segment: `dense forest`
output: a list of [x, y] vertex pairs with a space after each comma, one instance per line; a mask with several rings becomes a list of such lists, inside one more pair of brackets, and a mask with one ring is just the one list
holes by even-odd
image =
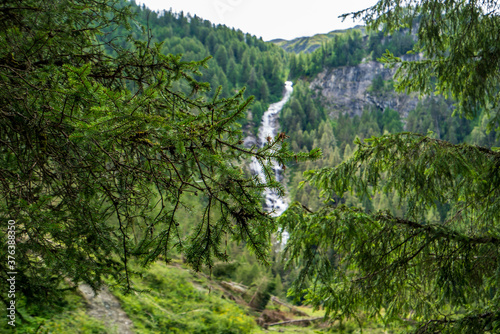
[[[263, 114], [270, 102], [275, 102], [281, 98], [283, 87], [283, 83], [287, 78], [289, 70], [287, 65], [289, 56], [284, 50], [247, 33], [220, 25], [216, 25], [195, 15], [180, 13], [174, 13], [170, 11], [154, 12], [143, 6], [135, 6], [136, 19], [140, 26], [135, 26], [132, 31], [132, 37], [144, 41], [147, 35], [149, 43], [162, 43], [160, 52], [164, 54], [172, 54], [181, 56], [182, 61], [197, 61], [210, 57], [206, 68], [200, 68], [200, 74], [196, 79], [208, 82], [212, 88], [208, 95], [214, 94], [217, 87], [221, 87], [221, 97], [228, 97], [245, 87], [245, 97], [254, 96], [256, 101], [250, 107], [251, 115], [258, 121], [254, 122], [255, 130]], [[113, 32], [113, 37], [119, 37], [128, 36], [131, 32], [122, 28]], [[123, 39], [124, 47], [128, 41]]]
[[[3, 246], [1, 279], [6, 281], [15, 268], [15, 327], [5, 321], [0, 329], [7, 333], [119, 333], [105, 319], [90, 315], [90, 300], [81, 293], [82, 283], [97, 292], [104, 285], [109, 287], [137, 333], [251, 333], [267, 332], [267, 325], [298, 318], [310, 327], [291, 327], [293, 332], [354, 332], [363, 328], [368, 333], [494, 333], [500, 328], [498, 276], [499, 171], [498, 86], [498, 3], [484, 0], [491, 12], [483, 13], [480, 4], [469, 5], [464, 1], [424, 1], [422, 6], [402, 8], [398, 1], [381, 0], [380, 4], [396, 6], [395, 16], [383, 6], [355, 14], [364, 17], [368, 26], [328, 34], [312, 52], [292, 52], [244, 32], [214, 24], [195, 15], [167, 11], [157, 12], [128, 1], [5, 1], [1, 6], [0, 97], [3, 103], [0, 118], [0, 216], [5, 222], [15, 221], [15, 239], [5, 228], [0, 231], [1, 240], [15, 240], [15, 251]], [[360, 115], [334, 115], [323, 93], [311, 84], [319, 74], [381, 60], [400, 69], [391, 80], [375, 74], [367, 92], [380, 101], [401, 94], [421, 94], [417, 105], [405, 115], [394, 108], [367, 104]], [[261, 148], [243, 146], [244, 138], [255, 135], [267, 106], [281, 99], [285, 80], [294, 81], [294, 93], [279, 115], [280, 134]], [[271, 188], [290, 199], [291, 206], [282, 217], [272, 218], [262, 207], [262, 189]], [[259, 162], [269, 177], [263, 182], [247, 168], [252, 158]], [[273, 179], [273, 160], [286, 169], [284, 185]], [[442, 19], [450, 25], [445, 39], [435, 28]], [[413, 50], [424, 57], [408, 62], [402, 57]], [[435, 4], [441, 6], [443, 16], [433, 18]], [[5, 307], [13, 304], [6, 293], [0, 300]], [[475, 24], [474, 33], [460, 23], [466, 21]], [[297, 49], [309, 50], [307, 37]], [[470, 50], [483, 56], [469, 58]]]

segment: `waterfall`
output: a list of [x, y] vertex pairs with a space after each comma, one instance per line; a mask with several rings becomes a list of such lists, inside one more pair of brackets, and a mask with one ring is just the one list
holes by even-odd
[[[277, 134], [278, 125], [278, 114], [290, 98], [293, 91], [292, 82], [288, 80], [285, 84], [285, 92], [283, 98], [278, 102], [271, 104], [266, 112], [262, 115], [262, 122], [259, 128], [257, 143], [262, 148], [267, 142], [268, 137], [274, 138]], [[274, 191], [270, 189], [266, 189], [265, 194], [265, 209], [270, 212], [272, 211], [274, 216], [279, 216], [288, 208], [288, 199], [281, 197]], [[259, 176], [263, 183], [266, 180], [261, 166], [254, 157], [250, 165], [250, 169]], [[275, 162], [273, 162], [273, 168], [276, 179], [280, 182], [283, 178], [283, 172], [281, 167]]]

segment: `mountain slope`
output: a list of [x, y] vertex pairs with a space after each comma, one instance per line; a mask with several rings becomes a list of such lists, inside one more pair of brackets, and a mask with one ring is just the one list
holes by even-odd
[[341, 114], [347, 114], [351, 117], [355, 115], [360, 116], [365, 108], [369, 108], [374, 107], [382, 111], [390, 108], [397, 111], [403, 119], [407, 117], [410, 111], [414, 110], [419, 100], [417, 95], [408, 96], [410, 95], [394, 92], [392, 85], [392, 78], [396, 70], [388, 68], [379, 62], [373, 61], [365, 61], [358, 65], [354, 66], [343, 66], [324, 70], [312, 79], [309, 87], [320, 94], [329, 115], [336, 118]]
[[302, 52], [306, 53], [310, 53], [321, 47], [321, 45], [326, 43], [337, 35], [343, 34], [353, 29], [362, 31], [363, 35], [365, 34], [365, 28], [362, 26], [356, 26], [350, 29], [339, 30], [335, 30], [325, 34], [317, 34], [313, 36], [295, 38], [291, 40], [277, 39], [269, 41], [282, 48], [287, 52], [298, 53]]
[[136, 267], [142, 278], [135, 280], [137, 290], [127, 294], [118, 289], [113, 288], [113, 282], [108, 280], [109, 289], [105, 286], [96, 296], [89, 286], [81, 286], [79, 290], [66, 295], [67, 301], [55, 309], [48, 309], [43, 312], [38, 312], [37, 316], [30, 316], [27, 309], [20, 310], [31, 323], [24, 322], [16, 327], [13, 333], [27, 333], [36, 332], [65, 334], [84, 333], [105, 333], [114, 334], [133, 333], [142, 334], [165, 333], [231, 333], [236, 334], [263, 333], [257, 322], [263, 327], [270, 325], [279, 328], [279, 322], [294, 321], [300, 325], [286, 328], [292, 333], [313, 333], [312, 329], [300, 327], [306, 325], [317, 329], [309, 319], [320, 320], [322, 314], [305, 308], [298, 309], [273, 297], [273, 301], [268, 304], [269, 308], [259, 311], [249, 305], [256, 295], [256, 287], [247, 287], [240, 284], [213, 279], [203, 274], [195, 273], [178, 263], [168, 266], [163, 263], [156, 263], [146, 270]]

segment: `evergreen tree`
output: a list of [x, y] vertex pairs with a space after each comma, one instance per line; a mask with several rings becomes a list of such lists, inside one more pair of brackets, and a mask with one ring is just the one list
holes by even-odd
[[[146, 265], [162, 256], [168, 262], [174, 247], [183, 252], [187, 261], [196, 269], [204, 265], [211, 266], [214, 259], [228, 259], [221, 247], [226, 235], [245, 242], [261, 260], [265, 259], [274, 225], [273, 219], [261, 209], [262, 189], [267, 186], [283, 193], [283, 187], [272, 179], [271, 158], [281, 163], [303, 159], [308, 155], [290, 153], [281, 135], [262, 149], [244, 149], [238, 119], [244, 117], [251, 99], [244, 99], [242, 90], [233, 97], [220, 99], [218, 90], [207, 100], [208, 84], [195, 80], [200, 68], [206, 66], [207, 59], [195, 62], [182, 62], [179, 56], [161, 54], [162, 45], [144, 41], [116, 39], [113, 32], [129, 26], [130, 8], [120, 1], [98, 0], [2, 1], [0, 12], [0, 152], [0, 218], [4, 221], [16, 220], [16, 290], [31, 301], [51, 298], [69, 280], [76, 284], [83, 281], [97, 289], [104, 275], [112, 274], [130, 290], [130, 260], [137, 259]], [[199, 213], [199, 223], [187, 239], [181, 238], [179, 212], [189, 207], [187, 199], [193, 196], [202, 197], [203, 211]], [[268, 176], [265, 184], [245, 173], [242, 167], [253, 156], [263, 165]], [[7, 278], [7, 261], [2, 261], [0, 277], [4, 283]], [[1, 228], [0, 238], [7, 241], [7, 228]], [[7, 260], [7, 247], [2, 247], [1, 257]], [[177, 19], [183, 22], [187, 20], [182, 14]]]
[[[356, 317], [362, 312], [373, 316], [382, 315], [386, 321], [403, 321], [413, 325], [413, 333], [499, 333], [500, 326], [500, 151], [464, 144], [457, 145], [437, 138], [436, 133], [429, 135], [399, 133], [357, 142], [358, 148], [349, 159], [336, 168], [329, 167], [307, 173], [306, 178], [321, 190], [327, 203], [334, 201], [336, 194], [369, 198], [379, 191], [389, 194], [394, 193], [404, 210], [372, 212], [355, 206], [357, 202], [324, 206], [313, 213], [296, 203], [279, 219], [290, 235], [287, 247], [289, 258], [302, 264], [302, 270], [293, 288], [297, 296], [302, 297], [317, 307], [323, 306], [330, 318]], [[439, 92], [450, 95], [457, 100], [457, 113], [469, 117], [474, 117], [482, 110], [486, 116], [489, 129], [498, 129], [499, 114], [500, 40], [500, 7], [497, 1], [433, 0], [415, 1], [381, 0], [374, 7], [353, 15], [364, 18], [375, 30], [383, 23], [390, 32], [404, 27], [411, 29], [418, 20], [416, 51], [424, 54], [423, 60], [411, 62], [401, 60], [389, 54], [385, 56], [388, 62], [399, 66], [397, 88], [428, 94]], [[439, 114], [430, 114], [429, 127], [435, 128]], [[442, 108], [435, 106], [440, 114]]]

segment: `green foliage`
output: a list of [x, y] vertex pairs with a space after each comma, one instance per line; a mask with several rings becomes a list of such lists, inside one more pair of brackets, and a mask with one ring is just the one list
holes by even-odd
[[469, 117], [477, 116], [482, 109], [486, 109], [492, 117], [489, 123], [489, 130], [498, 127], [500, 114], [498, 110], [500, 102], [498, 79], [498, 69], [500, 64], [498, 39], [500, 29], [499, 10], [498, 2], [494, 0], [484, 0], [471, 2], [463, 0], [446, 1], [438, 0], [417, 1], [381, 0], [374, 6], [366, 10], [354, 14], [354, 18], [363, 18], [370, 28], [376, 29], [382, 24], [388, 32], [398, 31], [402, 28], [416, 30], [418, 40], [413, 50], [423, 53], [424, 59], [417, 61], [403, 61], [390, 53], [384, 57], [385, 61], [396, 67], [397, 88], [402, 91], [413, 91], [428, 95], [436, 92], [455, 98], [457, 102], [457, 113]]
[[472, 130], [466, 139], [466, 141], [478, 146], [487, 147], [496, 147], [500, 146], [500, 131], [493, 131], [489, 130], [489, 118], [485, 112], [478, 117], [476, 121], [470, 125], [473, 126]]
[[[323, 110], [318, 101], [318, 99], [308, 87], [306, 82], [300, 80], [294, 87], [294, 92], [290, 100], [281, 112], [280, 123], [284, 132], [290, 135], [295, 136], [297, 133], [306, 131], [310, 132], [316, 129], [322, 121], [326, 119], [326, 115]], [[303, 143], [301, 140], [298, 148], [302, 148], [303, 146], [310, 147], [312, 143]], [[295, 139], [291, 139], [292, 143]]]
[[408, 114], [406, 126], [406, 130], [416, 133], [426, 134], [430, 131], [434, 133], [437, 139], [443, 139], [455, 144], [465, 142], [476, 144], [486, 147], [496, 146], [499, 139], [495, 140], [496, 133], [493, 131], [483, 137], [482, 135], [486, 130], [486, 123], [482, 131], [480, 130], [481, 126], [474, 131], [474, 122], [464, 118], [452, 117], [453, 112], [452, 101], [446, 100], [441, 96], [435, 96], [426, 98], [420, 101], [415, 109]]
[[[240, 334], [251, 333], [256, 326], [253, 319], [234, 303], [221, 298], [217, 291], [209, 292], [208, 282], [201, 278], [194, 278], [186, 271], [179, 268], [171, 267], [156, 263], [143, 274], [141, 281], [136, 282], [137, 287], [149, 291], [140, 293], [124, 294], [118, 291], [115, 292], [121, 300], [124, 309], [134, 323], [135, 332], [139, 334], [158, 333], [234, 333]], [[195, 288], [191, 282], [193, 280], [197, 281], [198, 288]]]
[[[132, 320], [135, 333], [250, 333], [256, 331], [256, 324], [246, 311], [232, 302], [225, 299], [218, 290], [210, 291], [216, 283], [205, 278], [201, 275], [191, 273], [185, 268], [156, 263], [147, 269], [134, 266], [134, 270], [140, 273], [141, 279], [134, 279], [134, 285], [143, 292], [126, 294], [120, 289], [115, 289], [114, 294], [120, 298], [122, 308]], [[20, 311], [31, 323], [18, 323], [14, 331], [10, 327], [6, 333], [108, 333], [118, 333], [117, 329], [105, 326], [103, 322], [86, 314], [87, 307], [81, 296], [75, 293], [65, 293], [58, 305], [54, 305], [50, 308], [40, 308], [35, 304], [20, 304]], [[113, 280], [107, 280], [108, 284], [113, 284]]]
[[372, 83], [370, 91], [375, 92], [379, 92], [384, 91], [385, 87], [385, 83], [381, 75], [376, 75], [373, 80]]
[[355, 29], [341, 34], [336, 34], [319, 48], [309, 54], [301, 53], [297, 55], [291, 55], [290, 62], [290, 72], [289, 76], [292, 78], [297, 78], [305, 76], [314, 76], [325, 68], [343, 66], [354, 66], [360, 63], [366, 54], [361, 32]]
[[[145, 8], [133, 6], [138, 22], [147, 28], [147, 35], [151, 37], [150, 42], [162, 43], [161, 52], [165, 54], [183, 54], [182, 61], [194, 61], [212, 56], [208, 63], [208, 67], [200, 69], [200, 75], [197, 79], [202, 79], [210, 83], [212, 90], [207, 96], [213, 96], [217, 87], [222, 86], [222, 97], [229, 97], [242, 88], [246, 87], [245, 97], [253, 96], [265, 106], [282, 98], [283, 84], [286, 78], [288, 55], [280, 48], [270, 43], [266, 43], [256, 37], [222, 25], [215, 25], [197, 16], [186, 15], [164, 10], [158, 13]], [[145, 35], [142, 29], [134, 28], [131, 33], [134, 38], [143, 40]], [[120, 38], [120, 35], [115, 33], [113, 37]], [[257, 126], [261, 117], [257, 117], [256, 122]]]
[[[63, 303], [59, 318], [36, 308], [36, 300], [60, 301], [63, 280], [99, 285], [107, 274], [129, 290], [152, 289], [151, 293], [119, 294], [140, 333], [154, 331], [249, 333], [255, 324], [238, 307], [197, 290], [187, 282], [187, 275], [155, 263], [142, 282], [134, 280], [129, 262], [135, 258], [146, 266], [161, 257], [167, 260], [180, 255], [197, 270], [207, 265], [215, 277], [232, 279], [250, 286], [246, 300], [256, 309], [265, 309], [271, 294], [282, 295], [294, 277], [299, 277], [294, 292], [316, 306], [324, 306], [332, 318], [382, 314], [387, 321], [412, 318], [420, 332], [494, 332], [498, 330], [498, 188], [498, 153], [488, 149], [456, 144], [465, 140], [485, 147], [498, 146], [499, 136], [493, 131], [498, 121], [498, 5], [492, 1], [488, 14], [464, 1], [448, 1], [449, 13], [441, 1], [431, 0], [405, 10], [399, 1], [384, 0], [365, 15], [376, 29], [381, 21], [390, 38], [377, 31], [367, 36], [356, 30], [337, 34], [311, 54], [289, 55], [255, 37], [198, 18], [170, 12], [157, 13], [118, 1], [39, 1], [3, 2], [0, 29], [0, 97], [3, 106], [0, 115], [0, 218], [17, 220], [20, 315], [33, 322], [25, 327], [35, 331], [34, 324], [45, 319], [44, 330], [64, 333], [78, 327], [84, 332], [103, 332], [103, 325]], [[376, 58], [386, 49], [398, 56], [413, 47], [413, 38], [400, 24], [420, 20], [416, 51], [424, 51], [425, 60], [409, 64], [388, 54], [387, 61], [400, 64], [398, 88], [448, 94], [458, 99], [458, 112], [466, 116], [481, 115], [474, 121], [452, 118], [451, 102], [438, 96], [425, 99], [408, 116], [405, 129], [423, 134], [433, 131], [428, 137], [401, 133], [371, 139], [354, 153], [351, 142], [404, 130], [400, 116], [395, 110], [365, 110], [361, 116], [328, 119], [326, 108], [303, 81], [296, 84], [294, 95], [280, 118], [295, 154], [280, 136], [261, 149], [243, 147], [241, 125], [252, 117], [257, 125], [268, 104], [280, 98], [285, 77], [310, 77], [329, 67], [357, 65], [368, 56]], [[288, 247], [291, 263], [297, 259], [301, 269], [286, 270], [280, 265], [264, 268], [237, 247], [226, 245], [229, 239], [245, 244], [261, 260], [282, 257], [270, 245], [277, 224], [261, 208], [262, 190], [268, 186], [283, 194], [284, 188], [272, 179], [271, 159], [288, 166], [291, 196], [303, 203], [293, 205], [281, 220], [291, 235]], [[267, 172], [266, 184], [249, 175], [242, 166], [255, 156]], [[370, 91], [380, 97], [392, 93], [393, 84], [376, 76]], [[340, 331], [355, 331], [352, 319], [337, 326]], [[136, 21], [128, 22], [129, 12], [136, 12]], [[296, 164], [309, 158], [317, 159], [322, 151], [323, 159]], [[320, 172], [302, 174], [304, 170], [321, 168]]]
[[412, 50], [415, 43], [413, 36], [403, 29], [398, 30], [394, 30], [390, 35], [386, 36], [386, 31], [382, 30], [371, 32], [369, 34], [369, 42], [368, 40], [369, 49], [372, 53], [372, 60], [377, 60], [387, 51], [388, 51], [397, 56], [403, 55]]
[[[302, 268], [293, 288], [296, 298], [304, 298], [315, 307], [324, 307], [329, 317], [334, 319], [357, 318], [361, 314], [383, 318], [385, 323], [404, 321], [413, 325], [410, 331], [414, 333], [497, 333], [500, 329], [499, 298], [499, 271], [500, 181], [498, 152], [485, 148], [498, 145], [498, 135], [492, 129], [498, 129], [498, 68], [499, 4], [495, 1], [412, 1], [382, 0], [371, 8], [353, 15], [365, 19], [374, 31], [383, 26], [385, 32], [395, 34], [410, 28], [417, 31], [418, 40], [413, 49], [424, 56], [417, 61], [403, 61], [391, 54], [410, 47], [410, 39], [402, 40], [402, 48], [386, 55], [384, 60], [398, 67], [396, 89], [408, 92], [415, 91], [427, 96], [408, 116], [405, 129], [422, 134], [402, 133], [369, 138], [386, 132], [402, 131], [401, 122], [393, 111], [363, 113], [361, 117], [351, 119], [341, 116], [333, 123], [335, 138], [345, 146], [344, 158], [349, 156], [348, 141], [359, 135], [358, 150], [343, 164], [305, 173], [306, 179], [318, 188], [323, 196], [323, 204], [311, 210], [296, 202], [279, 220], [290, 235], [287, 245], [289, 264]], [[368, 38], [373, 47], [391, 40], [377, 31]], [[387, 83], [377, 77], [370, 89], [383, 97]], [[471, 118], [476, 117], [474, 121], [452, 118], [452, 112]], [[438, 95], [455, 98], [456, 108], [451, 107], [451, 102]], [[457, 144], [466, 140], [480, 145]], [[373, 49], [372, 56], [378, 57], [379, 49]]]
[[19, 333], [43, 333], [80, 334], [102, 334], [107, 333], [111, 334], [114, 333], [119, 334], [118, 330], [107, 327], [101, 322], [94, 318], [87, 315], [84, 309], [78, 309], [80, 310], [70, 312], [68, 311], [54, 316], [49, 319], [38, 317], [31, 319], [37, 326], [23, 326], [21, 330], [17, 331]]
[[[267, 187], [283, 193], [283, 186], [272, 179], [272, 159], [280, 164], [320, 156], [318, 151], [311, 154], [289, 152], [283, 136], [273, 139], [266, 147], [245, 149], [242, 145], [243, 134], [237, 120], [244, 119], [252, 99], [244, 99], [242, 89], [231, 97], [220, 98], [221, 88], [207, 96], [209, 85], [196, 79], [209, 60], [184, 62], [179, 55], [163, 54], [164, 44], [117, 37], [128, 24], [130, 9], [119, 1], [30, 1], [2, 3], [5, 14], [0, 27], [0, 97], [3, 107], [0, 117], [0, 190], [0, 218], [16, 220], [17, 237], [16, 262], [18, 292], [31, 302], [57, 300], [61, 282], [66, 279], [76, 284], [83, 281], [94, 287], [101, 285], [103, 276], [112, 275], [128, 289], [133, 288], [129, 263], [134, 257], [146, 265], [163, 255], [168, 261], [174, 252], [181, 252], [195, 269], [213, 265], [214, 259], [227, 260], [222, 244], [228, 239], [245, 242], [261, 261], [266, 261], [275, 222], [261, 207], [262, 190]], [[201, 197], [196, 224], [189, 235], [182, 235], [182, 217], [189, 211], [193, 196]], [[252, 156], [258, 159], [268, 176], [266, 183], [247, 174], [242, 167]], [[252, 54], [268, 46], [250, 37], [246, 42], [251, 48], [242, 57], [252, 64]], [[186, 32], [190, 27], [181, 15], [179, 29]], [[6, 270], [3, 266], [1, 278], [6, 279]], [[5, 240], [7, 234], [2, 230], [0, 239]], [[167, 20], [173, 17], [165, 15], [157, 19]]]
[[[498, 328], [498, 279], [500, 234], [499, 203], [500, 176], [498, 166], [500, 155], [493, 151], [464, 144], [458, 145], [416, 134], [403, 133], [369, 139], [364, 143], [358, 142], [358, 149], [351, 158], [337, 167], [307, 173], [307, 179], [322, 190], [327, 202], [334, 200], [334, 196], [350, 191], [360, 196], [370, 196], [379, 189], [384, 193], [396, 193], [407, 209], [403, 216], [396, 216], [386, 211], [372, 213], [344, 205], [326, 206], [313, 213], [306, 212], [296, 203], [280, 219], [290, 235], [287, 247], [291, 259], [299, 262], [303, 268], [293, 291], [300, 296], [306, 290], [306, 299], [315, 306], [323, 306], [332, 318], [355, 316], [360, 310], [372, 315], [383, 314], [387, 322], [410, 318], [418, 323], [417, 333], [433, 332], [438, 329], [448, 333], [479, 332], [495, 332]], [[434, 218], [436, 203], [449, 203], [451, 207], [445, 222]]]
[[26, 298], [20, 297], [17, 301], [17, 310], [22, 316], [25, 321], [16, 323], [16, 328], [4, 323], [2, 328], [0, 328], [0, 333], [63, 333], [67, 334], [76, 333], [119, 333], [114, 329], [106, 328], [102, 322], [86, 314], [86, 306], [81, 295], [74, 291], [68, 290], [65, 294], [48, 308], [32, 303], [27, 302]]
[[[360, 29], [356, 28], [341, 32], [333, 32], [321, 39], [320, 46], [315, 47], [313, 52], [307, 53], [302, 52], [296, 55], [290, 54], [290, 78], [312, 77], [325, 69], [342, 66], [355, 66], [361, 63], [364, 58], [371, 53], [372, 59], [377, 60], [387, 50], [398, 56], [405, 54], [413, 48], [414, 44], [413, 36], [404, 30], [397, 31], [393, 31], [390, 36], [384, 37], [384, 31], [373, 32], [369, 34], [368, 39], [364, 39], [365, 35], [364, 29]], [[302, 50], [300, 44], [313, 43], [315, 37], [299, 39], [293, 48]], [[277, 43], [287, 49], [291, 47], [289, 44]], [[324, 36], [320, 34], [318, 38]]]
[[282, 299], [286, 296], [286, 292], [284, 289], [284, 288], [281, 276], [278, 272], [274, 280], [274, 293], [278, 298], [282, 298]]

